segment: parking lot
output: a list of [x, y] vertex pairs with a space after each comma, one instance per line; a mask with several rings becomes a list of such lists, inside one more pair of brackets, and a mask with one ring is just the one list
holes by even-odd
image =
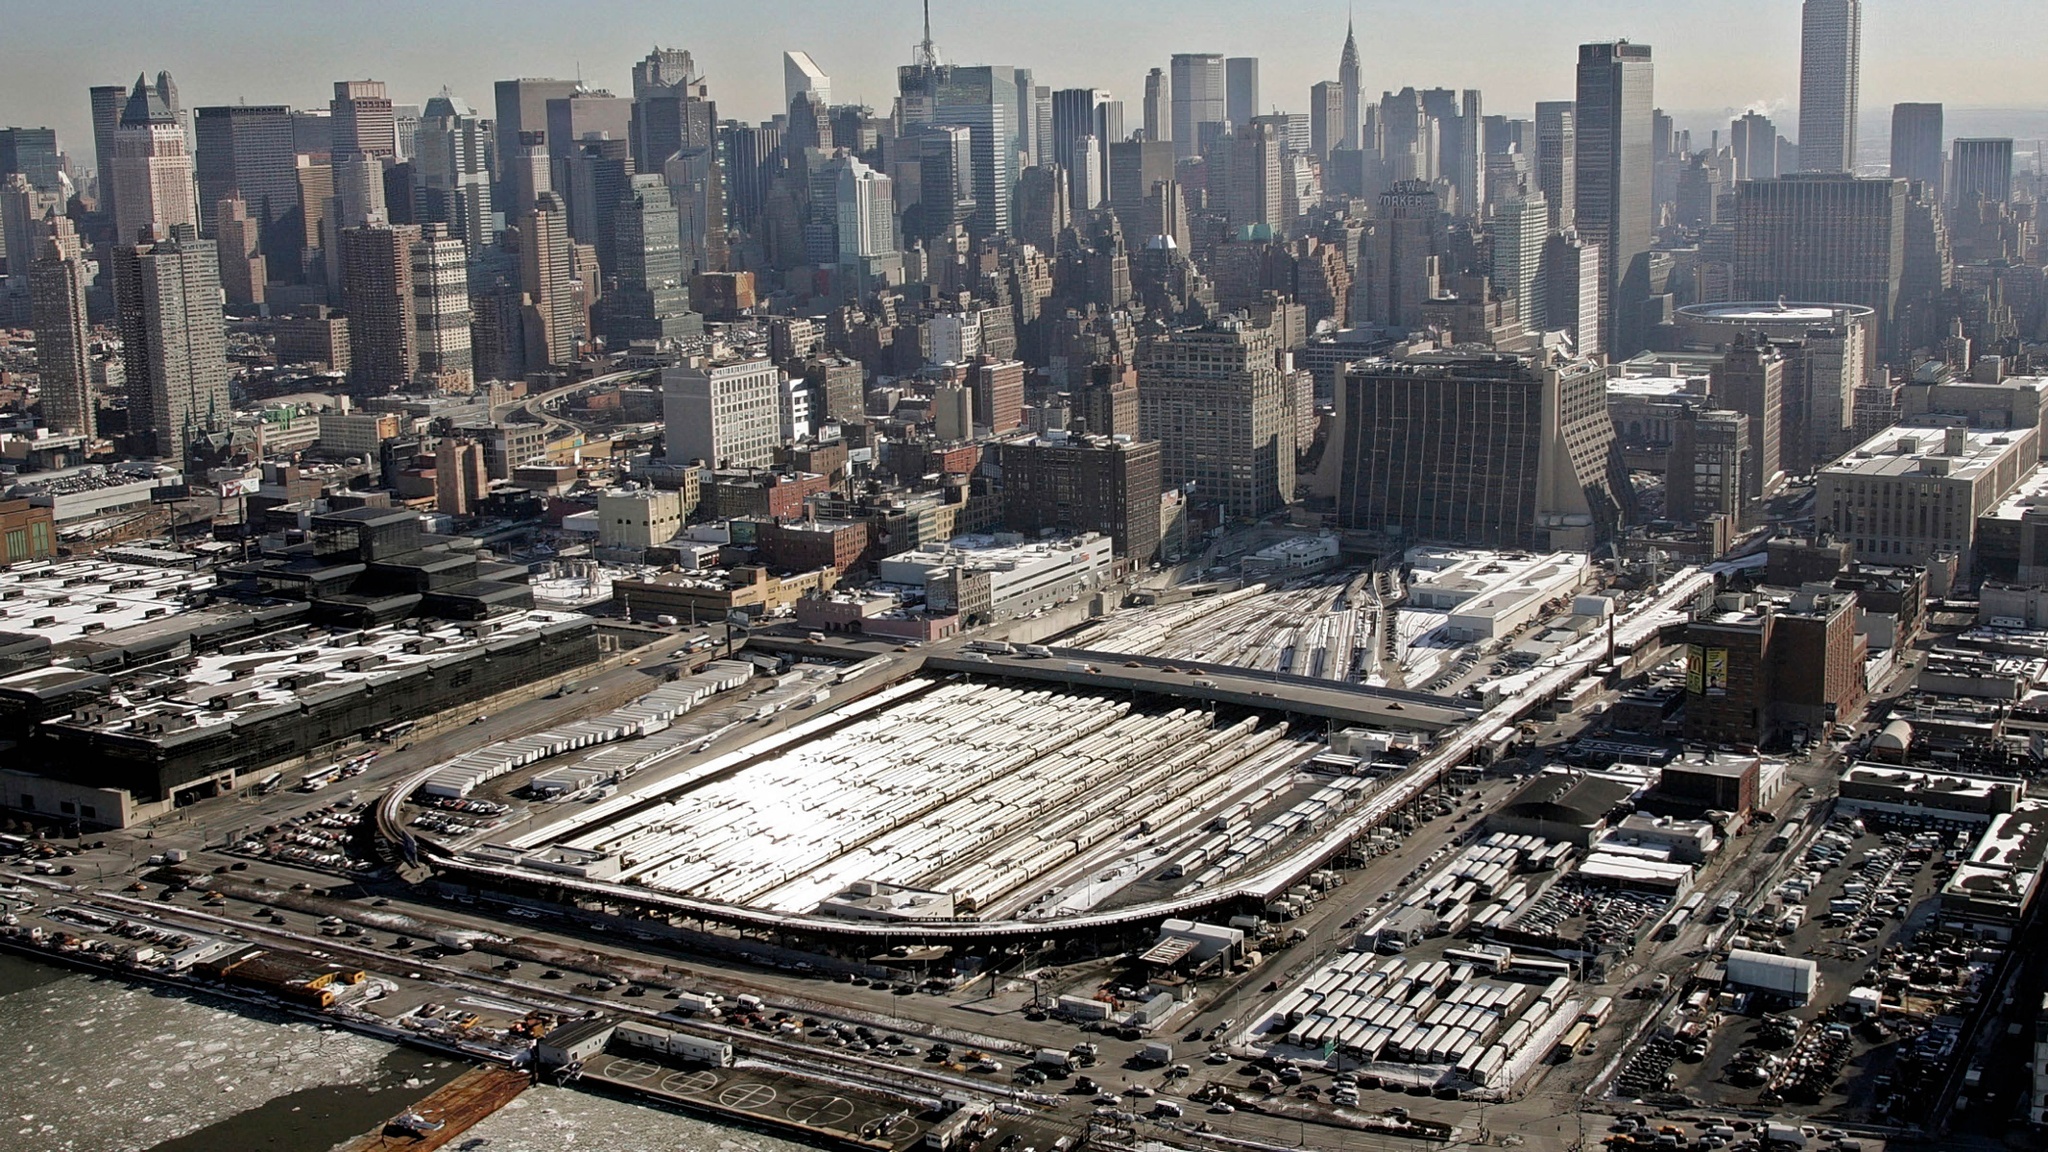
[[[1807, 845], [1794, 845], [1784, 880], [1757, 898], [1726, 930], [1721, 944], [1811, 959], [1818, 968], [1819, 984], [1813, 1004], [1793, 1008], [1757, 997], [1736, 1003], [1714, 1002], [1645, 1048], [1670, 1048], [1673, 1092], [1705, 1105], [1767, 1111], [1783, 1105], [1835, 1123], [1891, 1125], [1923, 1122], [1951, 1068], [1957, 1036], [1952, 1017], [1995, 970], [1998, 949], [1962, 939], [1938, 926], [1937, 892], [1960, 851], [1953, 831], [1868, 824], [1843, 816], [1828, 822]], [[1858, 988], [1882, 990], [1885, 1008], [1877, 1020], [1850, 999]]]

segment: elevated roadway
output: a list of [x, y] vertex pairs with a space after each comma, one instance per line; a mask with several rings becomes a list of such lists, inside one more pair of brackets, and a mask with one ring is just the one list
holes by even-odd
[[522, 412], [539, 422], [550, 433], [562, 428], [585, 431], [584, 426], [556, 415], [550, 410], [553, 404], [567, 397], [601, 387], [647, 377], [655, 373], [650, 369], [635, 369], [596, 376], [495, 406], [490, 411], [492, 422], [496, 423], [515, 412]]

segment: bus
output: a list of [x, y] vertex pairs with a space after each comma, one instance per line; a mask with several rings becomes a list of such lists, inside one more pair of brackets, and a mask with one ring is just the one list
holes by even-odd
[[1716, 923], [1726, 920], [1730, 917], [1740, 903], [1741, 895], [1739, 891], [1734, 889], [1729, 889], [1721, 894], [1717, 900], [1711, 914], [1710, 921]]
[[1592, 1025], [1582, 1020], [1573, 1024], [1565, 1033], [1558, 1043], [1555, 1051], [1558, 1059], [1567, 1060], [1578, 1054], [1592, 1034]]
[[1674, 940], [1688, 922], [1696, 917], [1700, 908], [1704, 904], [1705, 892], [1695, 892], [1688, 897], [1671, 915], [1660, 928], [1659, 935], [1663, 940]]
[[1508, 969], [1509, 974], [1533, 977], [1549, 980], [1559, 977], [1573, 978], [1575, 974], [1572, 964], [1565, 961], [1534, 956], [1516, 952], [1511, 959]]
[[1802, 830], [1802, 821], [1795, 819], [1788, 823], [1781, 825], [1766, 845], [1766, 851], [1784, 851], [1798, 838]]
[[341, 764], [331, 764], [321, 769], [305, 774], [297, 788], [302, 792], [316, 792], [330, 784], [341, 776]]
[[402, 721], [380, 727], [374, 731], [373, 738], [381, 742], [391, 742], [403, 737], [415, 727], [415, 721]]
[[1491, 974], [1499, 974], [1508, 968], [1511, 962], [1511, 954], [1507, 949], [1491, 950], [1447, 948], [1442, 955], [1446, 962], [1471, 964], [1478, 971]]
[[284, 774], [280, 771], [273, 771], [260, 780], [255, 786], [255, 794], [260, 795], [269, 795], [278, 791], [282, 784]]

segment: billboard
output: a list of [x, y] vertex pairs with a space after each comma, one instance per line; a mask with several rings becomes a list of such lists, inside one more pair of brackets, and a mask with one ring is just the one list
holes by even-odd
[[1728, 686], [1728, 660], [1729, 650], [1725, 648], [1707, 648], [1705, 657], [1704, 686], [1708, 692], [1725, 692]]
[[220, 494], [223, 499], [232, 499], [257, 494], [261, 486], [260, 478], [251, 477], [220, 481]]
[[1705, 647], [1701, 645], [1687, 645], [1686, 686], [1689, 695], [1703, 695], [1705, 686]]

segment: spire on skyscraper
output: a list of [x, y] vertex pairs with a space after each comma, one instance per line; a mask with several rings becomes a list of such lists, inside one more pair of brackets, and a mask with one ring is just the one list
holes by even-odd
[[1338, 79], [1342, 100], [1342, 123], [1343, 139], [1341, 147], [1351, 149], [1359, 147], [1361, 135], [1361, 65], [1355, 38], [1355, 20], [1347, 12], [1347, 33], [1340, 60]]

